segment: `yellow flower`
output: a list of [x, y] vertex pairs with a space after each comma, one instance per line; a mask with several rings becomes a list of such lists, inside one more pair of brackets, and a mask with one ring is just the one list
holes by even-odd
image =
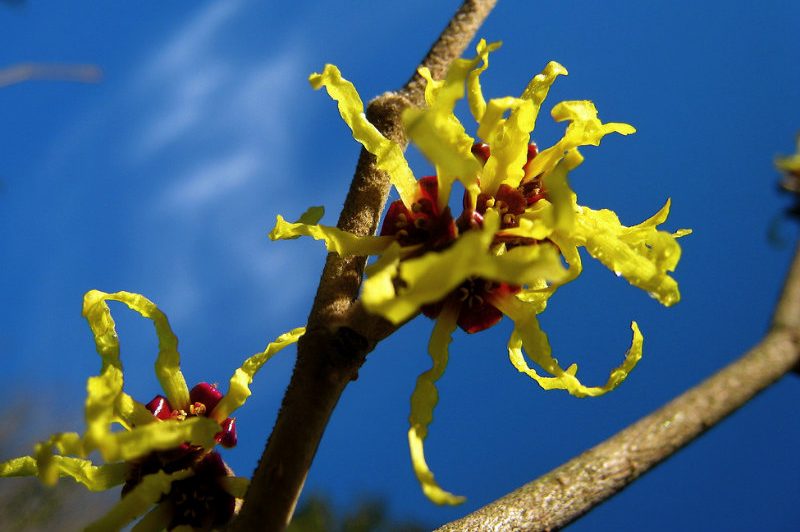
[[[305, 331], [301, 327], [281, 336], [261, 353], [251, 356], [231, 377], [227, 394], [223, 395], [213, 386], [203, 382], [189, 391], [181, 371], [176, 338], [165, 315], [151, 301], [140, 295], [127, 292], [108, 293], [92, 290], [84, 296], [83, 313], [93, 334], [102, 363], [99, 375], [89, 378], [85, 406], [86, 431], [82, 436], [77, 433], [60, 433], [37, 445], [34, 455], [16, 458], [0, 464], [0, 477], [37, 476], [46, 484], [53, 485], [60, 476], [70, 477], [93, 491], [105, 490], [124, 483], [122, 499], [103, 517], [86, 530], [119, 530], [157, 504], [140, 523], [145, 529], [171, 528], [182, 525], [209, 527], [223, 525], [233, 514], [235, 499], [243, 497], [248, 482], [246, 478], [234, 477], [214, 448], [217, 442], [229, 448], [236, 444], [235, 426], [230, 414], [243, 405], [250, 393], [249, 384], [262, 365], [277, 352], [296, 341]], [[160, 344], [154, 370], [166, 397], [158, 396], [145, 406], [123, 391], [123, 370], [115, 324], [107, 304], [108, 300], [121, 302], [153, 322]], [[96, 449], [107, 464], [96, 466], [85, 458]], [[203, 493], [205, 502], [185, 497], [187, 493]], [[125, 431], [111, 430], [115, 424]]]
[[[320, 206], [309, 210], [294, 224], [279, 218], [269, 237], [280, 240], [305, 235], [325, 241], [328, 250], [344, 255], [377, 255], [377, 259], [367, 268], [361, 299], [367, 309], [399, 325], [421, 311], [436, 320], [429, 347], [434, 367], [419, 377], [411, 401], [409, 441], [414, 469], [426, 495], [437, 504], [457, 504], [464, 499], [440, 489], [424, 459], [423, 444], [438, 396], [435, 384], [446, 368], [450, 336], [457, 326], [470, 333], [481, 331], [508, 315], [515, 326], [507, 348], [512, 365], [547, 389], [563, 389], [576, 396], [596, 396], [612, 390], [623, 381], [641, 357], [643, 339], [634, 321], [632, 344], [622, 364], [612, 372], [605, 386], [585, 387], [576, 377], [577, 365], [563, 370], [551, 353], [550, 343], [535, 318], [558, 287], [576, 278], [581, 270], [580, 247], [620, 276], [669, 307], [681, 299], [676, 281], [670, 276], [681, 255], [676, 238], [690, 233], [688, 229], [669, 234], [656, 228], [668, 218], [669, 202], [648, 220], [631, 227], [623, 226], [614, 212], [580, 206], [568, 182], [568, 173], [584, 161], [578, 147], [599, 144], [606, 133], [631, 134], [636, 130], [626, 123], [602, 123], [591, 101], [563, 101], [550, 112], [556, 122], [568, 122], [564, 135], [556, 144], [540, 152], [531, 137], [542, 104], [554, 80], [568, 71], [553, 61], [527, 85], [521, 96], [485, 100], [479, 78], [488, 67], [489, 55], [501, 45], [480, 40], [475, 58], [456, 60], [443, 80], [435, 80], [424, 67], [419, 73], [427, 80], [424, 109], [409, 109], [402, 115], [406, 134], [435, 167], [435, 175], [416, 180], [399, 146], [384, 137], [365, 117], [363, 104], [355, 89], [332, 64], [309, 78], [313, 88], [326, 87], [354, 136], [376, 158], [378, 167], [387, 173], [400, 198], [389, 207], [379, 236], [359, 237], [331, 227], [316, 225], [323, 213]], [[454, 113], [457, 101], [466, 95], [480, 143], [468, 133]], [[456, 180], [464, 187], [463, 212], [456, 218], [450, 212], [450, 197]], [[525, 362], [523, 351], [550, 376], [541, 376]]]

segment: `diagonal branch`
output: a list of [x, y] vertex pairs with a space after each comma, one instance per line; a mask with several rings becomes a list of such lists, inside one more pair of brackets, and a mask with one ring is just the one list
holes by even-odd
[[[356, 302], [367, 257], [342, 257], [329, 253], [308, 320], [307, 331], [298, 344], [297, 362], [272, 433], [256, 470], [240, 513], [230, 526], [230, 530], [282, 530], [287, 526], [331, 414], [347, 384], [354, 379], [366, 356], [379, 342], [395, 329], [382, 319], [367, 316]], [[376, 168], [374, 156], [363, 149], [337, 226], [357, 235], [367, 235], [375, 232], [390, 189], [388, 176]], [[453, 60], [460, 56], [494, 6], [497, 0], [465, 0], [422, 62], [436, 75], [441, 76]], [[405, 147], [407, 143], [401, 124], [400, 115], [405, 108], [424, 103], [424, 85], [415, 73], [401, 90], [383, 95], [372, 101], [367, 108], [367, 117], [386, 137]]]
[[776, 310], [770, 330], [762, 341], [741, 358], [648, 416], [547, 474], [465, 517], [439, 528], [442, 532], [468, 531], [481, 529], [506, 530], [553, 530], [567, 525], [619, 491], [703, 433], [797, 366], [800, 359], [800, 245], [797, 251]]

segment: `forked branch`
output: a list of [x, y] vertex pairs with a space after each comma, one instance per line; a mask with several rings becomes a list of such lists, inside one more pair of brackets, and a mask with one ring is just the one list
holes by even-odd
[[[308, 321], [307, 331], [298, 344], [297, 362], [274, 428], [255, 473], [240, 513], [229, 528], [233, 530], [282, 530], [287, 526], [331, 414], [347, 384], [355, 377], [366, 356], [379, 341], [395, 330], [381, 318], [366, 318], [356, 302], [366, 261], [366, 257], [342, 257], [329, 253]], [[374, 157], [363, 149], [337, 226], [358, 236], [375, 233], [390, 187], [388, 176], [376, 168]], [[497, 0], [465, 0], [419, 66], [427, 66], [435, 76], [441, 77], [454, 59], [460, 57], [495, 4]], [[403, 146], [407, 144], [400, 118], [403, 109], [411, 105], [421, 105], [424, 100], [424, 87], [416, 72], [399, 92], [383, 94], [368, 105], [367, 116], [383, 135]]]

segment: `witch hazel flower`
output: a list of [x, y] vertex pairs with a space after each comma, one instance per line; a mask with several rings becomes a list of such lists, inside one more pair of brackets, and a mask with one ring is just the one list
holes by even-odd
[[[165, 315], [145, 296], [127, 292], [108, 293], [92, 290], [84, 296], [83, 313], [91, 330], [102, 362], [100, 374], [88, 379], [85, 407], [86, 430], [83, 435], [73, 432], [56, 434], [36, 446], [34, 455], [21, 457], [0, 463], [0, 477], [37, 476], [47, 485], [54, 485], [60, 477], [70, 477], [95, 492], [122, 485], [122, 499], [97, 521], [86, 528], [91, 531], [119, 530], [143, 515], [135, 530], [209, 529], [222, 526], [230, 520], [248, 485], [249, 479], [235, 476], [215, 449], [216, 443], [228, 449], [236, 446], [238, 438], [233, 414], [251, 394], [249, 386], [257, 372], [269, 358], [298, 339], [305, 331], [301, 327], [280, 336], [263, 351], [247, 359], [230, 379], [227, 393], [223, 394], [215, 385], [203, 382], [189, 390], [181, 371], [176, 338]], [[118, 301], [153, 322], [158, 339], [159, 352], [155, 364], [155, 372], [164, 394], [156, 396], [146, 404], [140, 403], [123, 391], [124, 378], [118, 337], [107, 301]], [[106, 464], [96, 466], [86, 457], [97, 450]]]
[[[457, 327], [471, 334], [487, 329], [506, 316], [515, 324], [507, 346], [510, 363], [545, 389], [562, 389], [577, 397], [601, 395], [617, 387], [641, 359], [643, 338], [636, 323], [632, 322], [633, 341], [623, 361], [600, 387], [581, 384], [575, 363], [564, 369], [553, 356], [550, 344], [537, 319], [558, 287], [575, 279], [583, 270], [579, 248], [667, 307], [680, 301], [677, 282], [671, 277], [682, 252], [676, 239], [691, 232], [685, 229], [672, 233], [657, 229], [666, 220], [671, 202], [637, 226], [624, 226], [613, 211], [579, 205], [567, 176], [584, 161], [578, 147], [599, 145], [605, 134], [634, 134], [635, 128], [625, 123], [602, 123], [592, 101], [562, 101], [552, 108], [551, 117], [567, 124], [563, 137], [542, 151], [531, 138], [542, 104], [557, 77], [568, 74], [564, 66], [552, 61], [532, 79], [520, 96], [485, 99], [479, 79], [489, 64], [489, 55], [501, 45], [480, 40], [475, 58], [455, 60], [444, 80], [435, 80], [425, 67], [418, 72], [427, 80], [424, 108], [407, 109], [402, 116], [406, 134], [433, 165], [436, 174], [416, 180], [398, 145], [386, 138], [365, 118], [363, 103], [352, 84], [332, 64], [309, 78], [313, 88], [326, 88], [356, 140], [375, 156], [377, 167], [386, 172], [400, 199], [390, 204], [378, 236], [361, 237], [317, 223], [324, 212], [321, 207], [311, 208], [293, 224], [279, 216], [270, 238], [289, 239], [305, 235], [324, 241], [328, 250], [343, 255], [377, 256], [367, 268], [360, 299], [367, 310], [399, 325], [421, 313], [436, 320], [428, 347], [434, 366], [419, 377], [412, 398], [408, 438], [414, 470], [425, 494], [437, 504], [458, 504], [465, 499], [441, 489], [426, 462], [423, 446], [438, 398], [436, 383], [447, 367], [449, 342]], [[466, 96], [478, 138], [472, 137], [454, 112], [456, 103]], [[451, 196], [457, 181], [463, 189], [460, 214], [451, 212]], [[526, 356], [547, 374], [540, 374], [527, 363]]]

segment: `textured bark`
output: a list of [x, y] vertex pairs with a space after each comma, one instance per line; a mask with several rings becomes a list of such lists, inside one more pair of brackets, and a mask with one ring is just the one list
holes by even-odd
[[485, 530], [552, 530], [567, 525], [622, 489], [739, 408], [761, 391], [798, 366], [800, 359], [800, 248], [798, 248], [775, 313], [770, 331], [760, 343], [741, 358], [655, 412], [640, 420], [609, 439], [543, 476], [465, 517], [439, 528], [442, 532]]
[[[283, 530], [288, 524], [331, 414], [347, 384], [355, 377], [366, 356], [380, 340], [391, 334], [395, 328], [382, 319], [368, 316], [356, 302], [367, 257], [342, 257], [329, 253], [308, 321], [307, 331], [298, 344], [297, 361], [274, 428], [254, 475], [240, 513], [230, 526], [230, 530]], [[376, 168], [374, 157], [363, 149], [337, 226], [359, 236], [375, 233], [390, 187], [388, 176]], [[434, 76], [441, 77], [454, 59], [460, 57], [497, 0], [466, 0], [437, 40], [420, 65], [430, 68]], [[403, 109], [424, 103], [424, 84], [416, 72], [404, 87], [397, 92], [385, 94], [370, 102], [366, 115], [386, 137], [405, 147], [407, 142], [399, 119]]]

